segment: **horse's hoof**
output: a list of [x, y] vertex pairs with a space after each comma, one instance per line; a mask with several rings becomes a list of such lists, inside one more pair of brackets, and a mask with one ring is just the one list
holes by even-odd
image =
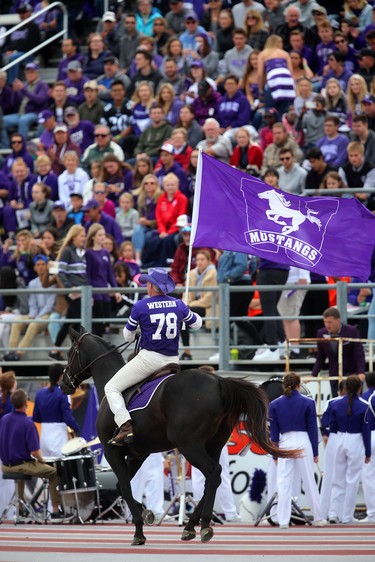
[[142, 513], [142, 518], [145, 525], [150, 526], [154, 525], [155, 521], [155, 516], [153, 512], [151, 510], [145, 509]]
[[196, 533], [195, 530], [191, 531], [187, 530], [184, 530], [181, 537], [181, 540], [186, 541], [192, 540], [196, 537]]
[[144, 537], [137, 537], [135, 535], [131, 544], [133, 546], [140, 546], [145, 544], [146, 542], [146, 538]]
[[200, 533], [201, 537], [201, 542], [204, 543], [209, 542], [213, 536], [214, 534], [213, 529], [210, 527], [206, 527], [208, 528], [201, 529]]

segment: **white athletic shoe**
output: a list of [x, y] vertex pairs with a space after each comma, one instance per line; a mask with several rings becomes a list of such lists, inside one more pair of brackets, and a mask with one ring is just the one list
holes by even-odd
[[273, 361], [280, 360], [280, 353], [278, 349], [275, 349], [273, 352], [272, 350], [268, 348], [261, 354], [259, 356], [255, 355], [253, 359], [253, 361]]
[[316, 527], [323, 527], [327, 525], [327, 521], [324, 519], [320, 520], [318, 520], [313, 522], [313, 525]]
[[228, 522], [238, 522], [242, 521], [242, 519], [240, 515], [236, 514], [232, 516], [225, 516], [225, 521]]
[[209, 361], [213, 361], [218, 362], [220, 358], [220, 354], [221, 353], [217, 352], [215, 353], [209, 357]]
[[285, 524], [283, 525], [279, 525], [279, 529], [284, 529], [282, 530], [286, 529], [289, 529], [289, 524]]

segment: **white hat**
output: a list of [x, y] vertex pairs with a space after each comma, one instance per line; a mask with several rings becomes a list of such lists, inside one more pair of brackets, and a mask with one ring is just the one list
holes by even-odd
[[170, 154], [174, 154], [175, 152], [174, 146], [170, 143], [166, 143], [161, 146], [160, 151], [164, 151], [170, 153]]
[[102, 19], [103, 22], [107, 21], [116, 22], [116, 16], [114, 12], [112, 11], [106, 11], [103, 16]]
[[176, 226], [182, 228], [190, 224], [191, 223], [191, 219], [188, 215], [184, 214], [179, 216], [178, 215], [176, 222]]

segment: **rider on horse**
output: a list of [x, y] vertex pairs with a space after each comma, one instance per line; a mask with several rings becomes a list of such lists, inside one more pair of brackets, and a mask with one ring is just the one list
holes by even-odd
[[175, 284], [171, 276], [162, 268], [154, 268], [149, 270], [148, 274], [144, 274], [139, 277], [139, 282], [147, 285], [147, 291], [148, 297], [137, 302], [133, 308], [127, 323], [123, 331], [125, 342], [132, 342], [135, 338], [137, 326], [141, 328], [140, 351], [133, 359], [119, 370], [105, 386], [105, 392], [109, 406], [114, 415], [116, 424], [120, 427], [119, 432], [109, 443], [115, 445], [131, 444], [134, 438], [132, 421], [122, 396], [124, 390], [144, 380], [155, 371], [172, 362], [179, 363], [178, 346], [181, 322], [184, 322], [193, 329], [199, 329], [202, 324], [202, 318], [197, 314], [192, 312], [182, 300], [167, 295], [175, 289]]

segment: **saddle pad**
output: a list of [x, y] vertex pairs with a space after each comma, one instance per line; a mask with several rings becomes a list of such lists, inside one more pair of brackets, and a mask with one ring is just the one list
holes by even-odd
[[131, 412], [136, 410], [140, 410], [146, 408], [149, 404], [154, 394], [158, 388], [165, 380], [174, 375], [173, 373], [172, 373], [145, 383], [140, 386], [140, 392], [136, 392], [131, 399], [128, 405], [128, 411]]

